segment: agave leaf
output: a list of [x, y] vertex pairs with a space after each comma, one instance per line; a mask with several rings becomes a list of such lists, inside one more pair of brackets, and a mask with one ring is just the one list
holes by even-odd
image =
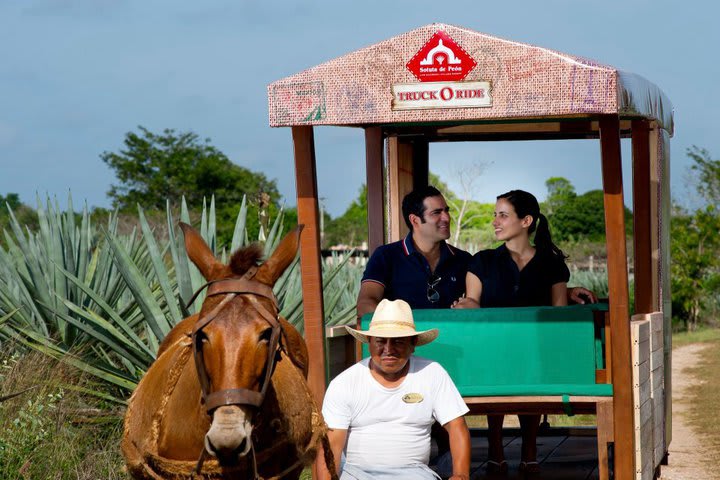
[[[175, 274], [179, 292], [179, 296], [183, 303], [191, 297], [193, 292], [192, 287], [192, 282], [188, 265], [189, 261], [183, 245], [178, 247], [178, 239], [175, 234], [175, 230], [176, 226], [171, 213], [169, 201], [166, 204], [166, 212], [168, 233], [170, 250], [173, 262]], [[193, 311], [192, 306], [188, 306]]]
[[233, 253], [244, 245], [244, 238], [247, 216], [247, 210], [246, 197], [247, 196], [243, 195], [240, 210], [237, 217], [231, 243], [230, 253]]
[[211, 197], [208, 219], [207, 234], [206, 241], [212, 251], [217, 255], [217, 245], [216, 222], [215, 199], [214, 194]]
[[114, 255], [115, 263], [137, 302], [145, 317], [145, 320], [154, 333], [156, 337], [163, 338], [170, 330], [170, 326], [160, 306], [154, 298], [153, 293], [147, 284], [145, 276], [141, 273], [136, 264], [128, 254], [126, 250], [115, 237], [106, 232], [106, 238]]
[[103, 391], [96, 388], [89, 388], [78, 385], [68, 384], [63, 385], [63, 389], [77, 392], [104, 400], [109, 401], [115, 403], [119, 405], [127, 405], [127, 400], [105, 393]]
[[282, 230], [282, 220], [284, 215], [282, 210], [280, 210], [273, 223], [268, 233], [267, 238], [265, 242], [264, 253], [266, 259], [275, 249], [281, 238]]
[[60, 348], [49, 339], [45, 337], [38, 335], [31, 331], [19, 329], [13, 334], [14, 338], [28, 347], [64, 362], [105, 381], [131, 391], [137, 386], [137, 381], [124, 375], [120, 372], [96, 365], [91, 364], [64, 349]]
[[164, 299], [170, 314], [172, 324], [175, 324], [182, 320], [182, 315], [178, 307], [174, 291], [170, 283], [170, 279], [166, 267], [154, 236], [146, 219], [142, 208], [138, 204], [138, 212], [144, 239], [152, 262], [157, 280], [164, 295]]
[[135, 360], [135, 364], [148, 366], [154, 358], [137, 349], [116, 329], [110, 324], [99, 317], [88, 314], [70, 302], [65, 299], [65, 304], [69, 309], [89, 322], [88, 324], [71, 316], [57, 313], [67, 322], [108, 347], [124, 358]]

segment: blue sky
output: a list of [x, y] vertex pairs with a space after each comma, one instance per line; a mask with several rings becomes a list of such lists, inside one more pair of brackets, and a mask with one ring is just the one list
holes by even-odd
[[[63, 206], [69, 190], [76, 205], [110, 206], [105, 193], [116, 178], [100, 159], [101, 152], [118, 150], [126, 133], [141, 125], [157, 133], [166, 128], [195, 132], [202, 138], [207, 137], [234, 162], [275, 179], [289, 206], [296, 202], [290, 130], [268, 128], [266, 84], [333, 58], [432, 22], [441, 22], [589, 58], [642, 75], [657, 84], [674, 104], [676, 131], [671, 150], [673, 195], [687, 199], [685, 149], [694, 144], [708, 149], [715, 159], [720, 155], [720, 137], [713, 114], [720, 111], [718, 47], [720, 36], [716, 23], [720, 8], [713, 2], [551, 0], [527, 2], [326, 0], [316, 2], [143, 0], [0, 0], [0, 195], [16, 191], [24, 202], [35, 205], [35, 194], [55, 196]], [[476, 199], [487, 202], [509, 188], [523, 188], [545, 197], [544, 180], [550, 176], [566, 176], [580, 192], [601, 187], [598, 142], [592, 141], [434, 145], [431, 149], [431, 169], [455, 189], [460, 188], [452, 170], [472, 162], [482, 162], [486, 169], [477, 184]], [[362, 130], [323, 127], [316, 129], [319, 192], [329, 213], [339, 215], [354, 198], [365, 178]], [[624, 165], [629, 165], [629, 144], [624, 146]], [[630, 182], [630, 170], [625, 168], [625, 184]]]

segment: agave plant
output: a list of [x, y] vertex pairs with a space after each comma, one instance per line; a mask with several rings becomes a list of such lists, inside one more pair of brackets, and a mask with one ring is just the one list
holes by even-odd
[[[0, 343], [10, 339], [71, 364], [107, 383], [114, 399], [120, 401], [134, 386], [155, 357], [159, 343], [174, 325], [201, 306], [204, 296], [200, 294], [193, 304], [187, 304], [192, 295], [204, 282], [201, 274], [189, 260], [169, 205], [166, 209], [166, 236], [158, 239], [142, 209], [138, 206], [138, 229], [128, 234], [119, 234], [117, 215], [111, 214], [105, 227], [93, 227], [86, 207], [77, 223], [70, 198], [67, 210], [62, 212], [48, 200], [45, 206], [38, 201], [39, 231], [35, 233], [21, 227], [10, 210], [12, 232], [5, 232], [6, 250], [0, 249]], [[347, 258], [343, 261], [336, 260], [332, 267], [324, 267], [323, 283], [325, 295], [326, 323], [330, 325], [350, 321], [354, 316], [356, 293], [361, 272], [347, 264]], [[247, 244], [247, 207], [245, 198], [240, 206], [229, 250], [217, 245], [215, 203], [212, 198], [209, 205], [203, 205], [199, 232], [218, 257], [225, 261], [231, 252]], [[274, 286], [282, 314], [302, 331], [302, 297], [299, 266], [297, 261]], [[266, 256], [273, 251], [283, 234], [281, 212], [267, 233], [261, 231]], [[179, 219], [190, 224], [189, 210], [183, 199]]]

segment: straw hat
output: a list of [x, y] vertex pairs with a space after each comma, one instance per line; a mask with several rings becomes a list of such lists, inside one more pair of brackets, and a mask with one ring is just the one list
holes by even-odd
[[346, 326], [347, 331], [360, 342], [364, 343], [368, 343], [368, 337], [375, 337], [392, 338], [417, 336], [417, 346], [423, 345], [431, 342], [438, 336], [439, 332], [436, 328], [424, 331], [416, 331], [415, 325], [411, 309], [408, 303], [402, 300], [398, 300], [392, 301], [384, 298], [378, 305], [374, 313], [367, 331], [357, 330]]

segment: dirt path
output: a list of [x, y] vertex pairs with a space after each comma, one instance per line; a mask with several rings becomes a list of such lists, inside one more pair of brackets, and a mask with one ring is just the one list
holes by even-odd
[[693, 480], [720, 479], [720, 474], [710, 470], [709, 466], [704, 464], [705, 452], [704, 447], [701, 441], [688, 423], [688, 412], [690, 404], [689, 388], [701, 380], [683, 371], [690, 367], [697, 365], [701, 352], [710, 346], [707, 344], [691, 344], [673, 350], [672, 359], [672, 386], [673, 390], [672, 417], [673, 430], [669, 453], [669, 465], [661, 468], [661, 480]]

